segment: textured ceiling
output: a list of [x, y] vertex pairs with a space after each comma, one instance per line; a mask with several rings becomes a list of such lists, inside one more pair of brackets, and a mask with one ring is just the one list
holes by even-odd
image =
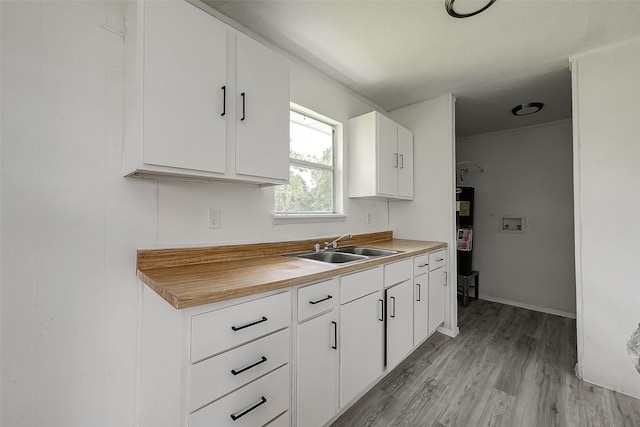
[[[640, 36], [640, 0], [611, 0], [603, 1], [575, 0], [499, 0], [484, 13], [468, 19], [455, 19], [447, 16], [443, 1], [249, 1], [245, 0], [223, 1], [205, 0], [207, 4], [385, 108], [391, 110], [451, 92], [457, 96], [456, 130], [459, 137], [507, 129], [570, 117], [571, 90], [568, 57], [609, 44]], [[545, 102], [546, 107], [542, 113], [525, 118], [514, 118], [509, 113], [514, 105], [533, 101]], [[485, 4], [486, 0], [458, 1], [455, 8], [461, 12]]]

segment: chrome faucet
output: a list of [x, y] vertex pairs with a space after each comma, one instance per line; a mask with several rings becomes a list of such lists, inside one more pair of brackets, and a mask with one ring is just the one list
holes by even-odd
[[330, 248], [337, 248], [337, 242], [343, 238], [346, 237], [352, 238], [352, 234], [345, 234], [330, 242], [324, 242], [324, 249], [326, 250]]

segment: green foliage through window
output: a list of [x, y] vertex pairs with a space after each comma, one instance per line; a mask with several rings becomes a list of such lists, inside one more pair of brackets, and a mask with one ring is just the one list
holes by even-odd
[[290, 184], [276, 187], [275, 194], [275, 213], [334, 213], [334, 126], [309, 116], [292, 110], [290, 124]]

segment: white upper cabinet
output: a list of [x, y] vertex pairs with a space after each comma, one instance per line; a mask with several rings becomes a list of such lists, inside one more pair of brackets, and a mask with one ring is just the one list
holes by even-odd
[[287, 60], [249, 37], [237, 33], [237, 116], [236, 173], [278, 179], [286, 181], [289, 175], [289, 107], [290, 103], [289, 84], [289, 64]]
[[413, 136], [412, 132], [376, 111], [357, 117], [349, 120], [349, 156], [350, 160], [349, 179], [349, 196], [375, 198], [413, 200]]
[[171, 166], [186, 169], [224, 173], [226, 149], [226, 118], [222, 116], [224, 96], [222, 88], [227, 84], [226, 53], [227, 47], [227, 31], [226, 26], [186, 2], [164, 1], [144, 3], [143, 96], [143, 162], [152, 165]]
[[177, 1], [137, 1], [130, 4], [127, 13], [127, 32], [125, 38], [125, 121], [124, 174], [128, 176], [159, 177], [176, 177], [198, 180], [224, 179], [265, 184], [282, 184], [288, 181], [289, 117], [289, 63], [284, 57], [231, 28], [188, 2]]

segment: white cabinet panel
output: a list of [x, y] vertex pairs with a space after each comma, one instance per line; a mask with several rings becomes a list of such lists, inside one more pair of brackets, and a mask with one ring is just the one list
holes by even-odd
[[372, 383], [379, 378], [383, 371], [383, 331], [384, 324], [383, 301], [381, 292], [376, 292], [351, 302], [340, 307], [341, 322], [340, 327], [340, 406], [342, 407], [348, 403]]
[[438, 251], [429, 253], [429, 271], [434, 270], [445, 266], [446, 262], [446, 257], [445, 250], [440, 250]]
[[298, 325], [297, 366], [297, 425], [308, 427], [322, 426], [337, 413], [338, 407], [338, 314], [337, 309]]
[[335, 278], [330, 280], [304, 287], [298, 289], [298, 321], [303, 321], [313, 316], [336, 307], [338, 303], [339, 278]]
[[413, 135], [411, 131], [397, 124], [397, 138], [399, 162], [398, 171], [398, 197], [412, 199], [414, 194], [413, 153]]
[[418, 256], [414, 257], [414, 276], [417, 276], [425, 273], [428, 272], [429, 260], [428, 262], [429, 256], [428, 254]]
[[190, 367], [191, 372], [190, 412], [197, 409], [233, 390], [289, 362], [290, 354], [290, 328], [286, 329], [195, 364]]
[[413, 346], [413, 293], [412, 280], [407, 280], [386, 290], [386, 369], [389, 370], [394, 368], [411, 350]]
[[289, 391], [290, 371], [290, 365], [286, 365], [227, 396], [189, 415], [189, 427], [249, 427], [262, 426], [289, 408], [290, 395]]
[[226, 127], [226, 117], [222, 116], [224, 95], [222, 88], [227, 85], [227, 29], [225, 25], [185, 1], [152, 2], [139, 3], [144, 7], [144, 54], [143, 77], [144, 84], [143, 145], [144, 163], [213, 172], [225, 173]]
[[191, 322], [191, 361], [196, 362], [205, 358], [290, 325], [291, 321], [291, 292], [282, 293], [207, 313], [193, 316]]
[[393, 196], [397, 195], [398, 187], [398, 172], [399, 162], [397, 146], [397, 125], [384, 115], [377, 114], [377, 143], [378, 193], [384, 195]]
[[414, 338], [413, 342], [415, 347], [417, 345], [428, 336], [429, 310], [429, 291], [428, 274], [422, 274], [414, 278]]
[[413, 277], [413, 261], [410, 259], [406, 259], [404, 260], [385, 265], [384, 268], [384, 283], [385, 287], [388, 287], [397, 284]]
[[383, 285], [383, 267], [379, 267], [372, 269], [363, 271], [340, 277], [340, 291], [341, 295], [340, 299], [340, 303], [343, 304], [376, 291], [382, 289]]
[[444, 319], [446, 281], [446, 273], [444, 267], [440, 268], [429, 272], [429, 333], [433, 332], [439, 326], [443, 323]]
[[241, 174], [287, 180], [289, 175], [289, 63], [285, 58], [252, 39], [242, 34], [237, 34], [237, 107], [236, 173]]

